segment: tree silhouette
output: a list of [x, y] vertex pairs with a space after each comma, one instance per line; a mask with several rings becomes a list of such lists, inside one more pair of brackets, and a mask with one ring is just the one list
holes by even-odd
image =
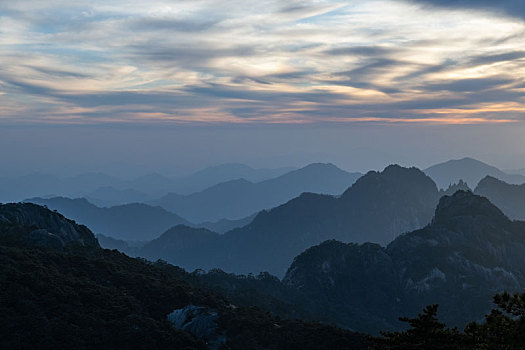
[[406, 350], [415, 349], [426, 349], [430, 350], [453, 349], [460, 348], [465, 342], [464, 336], [455, 328], [451, 329], [446, 327], [444, 323], [439, 322], [437, 316], [438, 304], [426, 306], [421, 314], [414, 318], [401, 317], [400, 320], [409, 324], [411, 328], [403, 332], [382, 332], [382, 338], [378, 338], [375, 349], [402, 349]]

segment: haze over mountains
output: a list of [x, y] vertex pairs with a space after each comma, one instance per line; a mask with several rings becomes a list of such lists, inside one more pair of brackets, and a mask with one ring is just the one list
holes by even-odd
[[[525, 222], [511, 221], [487, 199], [464, 191], [458, 191], [454, 195], [441, 197], [429, 226], [400, 235], [385, 247], [371, 243], [355, 244], [329, 240], [301, 251], [289, 265], [282, 281], [263, 275], [255, 280], [212, 272], [191, 277], [178, 273], [179, 278], [209, 287], [220, 285], [224, 291], [242, 305], [248, 301], [273, 312], [277, 306], [283, 312], [336, 323], [343, 327], [374, 334], [381, 330], [395, 330], [403, 327], [396, 317], [419, 312], [423, 306], [433, 302], [441, 305], [440, 317], [449, 324], [463, 327], [467, 321], [480, 319], [491, 307], [491, 297], [495, 292], [521, 290], [525, 285]], [[99, 249], [91, 232], [58, 214], [33, 204], [9, 204], [0, 207], [0, 245], [64, 250], [80, 242], [91, 249]], [[416, 169], [391, 166], [380, 173], [372, 172], [361, 179], [355, 185], [335, 200], [348, 200], [349, 193], [359, 193], [360, 182], [399, 196], [406, 188], [399, 186], [396, 193], [390, 186], [392, 179], [407, 176], [410, 183], [429, 178]], [[163, 247], [169, 250], [174, 242], [179, 248], [176, 254], [197, 264], [202, 257], [194, 255], [192, 245], [223, 237], [204, 229], [192, 229], [185, 226], [177, 226], [165, 234]], [[67, 269], [68, 273], [83, 274], [75, 269], [91, 260], [83, 258]], [[53, 274], [64, 269], [60, 259], [52, 262]], [[106, 256], [104, 264], [113, 264], [124, 257]], [[255, 286], [257, 289], [250, 299], [242, 295]], [[130, 260], [126, 264], [127, 268], [145, 268]], [[26, 256], [43, 260], [45, 252]], [[275, 258], [281, 251], [265, 252]], [[56, 276], [53, 283], [62, 283], [63, 277]], [[3, 254], [11, 254], [10, 250], [1, 249]], [[13, 256], [9, 264], [21, 258]], [[91, 266], [90, 274], [99, 270]], [[115, 277], [105, 277], [116, 283]], [[103, 262], [93, 262], [99, 267]], [[74, 258], [69, 252], [69, 259]]]
[[256, 183], [243, 179], [236, 179], [213, 186], [203, 191], [186, 196], [182, 196], [178, 194], [170, 194], [149, 203], [158, 205], [170, 211], [178, 214], [193, 222], [214, 221], [222, 219], [240, 219], [261, 210], [271, 208], [281, 204], [305, 192], [310, 192], [328, 194], [339, 194], [354, 183], [363, 174], [357, 173], [348, 173], [331, 164], [314, 163], [300, 169], [292, 171], [275, 178]]
[[75, 197], [86, 197], [93, 203], [102, 206], [109, 206], [150, 200], [170, 192], [186, 194], [202, 190], [210, 186], [233, 179], [242, 178], [252, 181], [260, 181], [278, 176], [292, 170], [292, 167], [271, 169], [256, 169], [240, 164], [225, 164], [206, 168], [190, 175], [178, 178], [170, 178], [157, 174], [151, 174], [139, 177], [131, 180], [127, 180], [100, 173], [87, 173], [71, 177], [61, 178], [51, 175], [39, 173], [34, 173], [20, 177], [0, 178], [1, 195], [0, 202], [19, 201], [31, 197], [58, 196]]
[[164, 231], [175, 225], [182, 224], [190, 224], [189, 222], [177, 215], [167, 211], [159, 207], [154, 207], [139, 203], [129, 204], [107, 208], [100, 208], [81, 198], [77, 199], [72, 199], [61, 197], [47, 199], [37, 198], [28, 199], [27, 202], [44, 205], [53, 210], [57, 210], [72, 219], [91, 228], [94, 232], [119, 239], [131, 241], [145, 241], [153, 239], [157, 237], [159, 233]]
[[242, 178], [252, 182], [258, 182], [277, 177], [288, 172], [295, 170], [295, 167], [267, 168], [263, 168], [255, 169], [246, 165], [237, 163], [225, 164], [209, 167], [195, 173], [189, 176], [178, 179], [176, 186], [171, 189], [172, 192], [185, 195], [200, 191], [216, 184], [234, 179], [238, 179]]
[[[70, 217], [93, 228], [95, 232], [118, 239], [148, 241], [158, 237], [173, 226], [184, 224], [191, 227], [202, 227], [218, 233], [224, 233], [249, 224], [260, 210], [274, 207], [283, 204], [304, 192], [316, 192], [320, 194], [341, 194], [359, 177], [360, 173], [348, 173], [330, 164], [316, 163], [271, 179], [258, 182], [250, 182], [244, 179], [232, 180], [212, 186], [200, 192], [189, 195], [168, 194], [160, 199], [147, 202], [155, 205], [125, 205], [104, 209], [93, 205], [85, 200], [72, 200], [65, 198], [34, 198], [30, 200], [65, 213]], [[485, 177], [484, 173], [495, 173], [502, 178], [510, 178], [514, 181], [518, 181], [519, 177], [506, 174], [495, 168], [470, 158], [439, 164], [426, 170], [427, 174], [445, 182], [459, 178], [458, 182], [453, 184], [445, 191], [440, 191], [437, 196], [450, 195], [459, 190], [472, 189], [461, 179], [466, 178], [475, 181], [479, 177]], [[196, 179], [206, 179], [232, 175], [231, 169], [240, 172], [244, 171], [249, 175], [254, 176], [254, 170], [240, 165], [230, 165], [210, 168], [195, 175]], [[140, 193], [135, 190], [117, 190], [110, 187], [97, 189], [98, 197], [110, 197], [134, 199]], [[522, 218], [519, 213], [511, 211], [522, 211], [521, 206], [514, 203], [511, 208], [500, 201], [502, 210], [512, 218]], [[143, 188], [154, 186], [143, 178], [139, 182], [144, 181]], [[429, 208], [435, 204], [434, 199], [429, 202]], [[128, 220], [126, 215], [132, 215], [134, 219]], [[159, 176], [149, 176], [151, 181]], [[161, 203], [165, 208], [155, 207]], [[112, 213], [127, 213], [118, 216]], [[485, 194], [475, 189], [476, 193]], [[385, 245], [389, 240], [382, 240]]]
[[[249, 224], [221, 235], [195, 230], [190, 234], [191, 229], [182, 226], [176, 227], [144, 246], [137, 254], [149, 258], [161, 258], [188, 269], [218, 267], [231, 272], [242, 273], [266, 271], [279, 276], [283, 275], [295, 255], [312, 245], [317, 244], [327, 239], [338, 239], [348, 242], [364, 242], [368, 241], [386, 244], [401, 233], [425, 226], [430, 220], [439, 198], [439, 193], [433, 181], [418, 169], [389, 166], [382, 172], [370, 172], [359, 179], [339, 197], [320, 194], [306, 193], [272, 210], [262, 212]], [[184, 245], [179, 245], [179, 240], [184, 240]]]
[[[294, 256], [308, 247], [329, 239], [360, 243], [367, 241], [386, 245], [401, 233], [423, 227], [429, 223], [439, 198], [444, 195], [451, 195], [458, 190], [469, 190], [468, 185], [461, 180], [444, 191], [439, 191], [432, 180], [416, 168], [409, 169], [391, 165], [382, 172], [369, 172], [350, 187], [344, 184], [353, 182], [360, 174], [347, 173], [330, 164], [312, 164], [272, 179], [253, 184], [245, 180], [235, 180], [220, 184], [190, 196], [168, 195], [163, 198], [166, 207], [169, 202], [186, 215], [169, 211], [160, 207], [143, 204], [132, 204], [107, 208], [98, 208], [85, 200], [60, 198], [30, 200], [57, 210], [92, 228], [95, 232], [124, 242], [104, 240], [108, 246], [154, 260], [161, 258], [190, 270], [201, 268], [208, 269], [218, 267], [235, 273], [256, 273], [266, 270], [281, 277]], [[500, 197], [476, 188], [475, 193], [485, 195], [499, 204], [504, 212], [511, 218], [523, 218], [520, 191], [495, 191]], [[468, 173], [471, 179], [486, 171], [495, 171], [491, 166], [469, 159], [447, 163], [445, 169], [451, 174], [464, 174], [470, 163], [476, 165]], [[124, 241], [141, 241], [145, 246], [137, 247]], [[275, 208], [255, 215], [256, 211], [272, 206], [273, 200]], [[302, 193], [313, 187], [320, 193]], [[227, 215], [242, 218], [238, 220], [224, 219]], [[339, 197], [322, 193], [337, 193]], [[200, 223], [196, 219], [211, 219]], [[186, 218], [194, 218], [193, 223]], [[432, 169], [442, 168], [438, 165]]]
[[[29, 201], [50, 207], [27, 203], [0, 205], [0, 256], [5, 274], [19, 281], [30, 266], [34, 274], [24, 285], [10, 282], [9, 293], [24, 294], [33, 306], [16, 305], [18, 313], [29, 319], [42, 313], [61, 321], [67, 313], [76, 325], [88, 314], [104, 323], [103, 327], [92, 322], [82, 323], [102, 342], [109, 341], [101, 329], [109, 327], [123, 345], [127, 336], [160, 339], [167, 335], [183, 344], [191, 344], [195, 336], [198, 341], [245, 344], [246, 339], [266, 343], [291, 345], [283, 334], [270, 328], [267, 338], [238, 329], [246, 322], [261, 328], [274, 324], [291, 332], [336, 333], [344, 339], [329, 346], [356, 344], [357, 348], [366, 348], [366, 340], [362, 336], [327, 326], [279, 321], [264, 311], [280, 317], [320, 321], [371, 334], [384, 330], [401, 330], [405, 327], [397, 318], [403, 315], [415, 315], [427, 304], [440, 303], [440, 319], [452, 326], [464, 327], [467, 322], [480, 319], [491, 309], [491, 296], [502, 291], [520, 292], [525, 284], [525, 222], [509, 220], [524, 217], [525, 184], [517, 186], [485, 174], [472, 193], [467, 183], [461, 180], [440, 191], [432, 178], [419, 169], [390, 165], [382, 171], [371, 171], [353, 181], [359, 175], [345, 172], [330, 164], [314, 164], [262, 182], [239, 181], [249, 184], [245, 192], [239, 192], [238, 180], [229, 181], [183, 198], [194, 198], [195, 210], [209, 202], [208, 213], [225, 213], [228, 202], [247, 207], [262, 205], [259, 196], [272, 199], [288, 197], [280, 205], [237, 220], [222, 219], [197, 225], [159, 206], [137, 203], [108, 207], [97, 207], [84, 198], [34, 198]], [[171, 311], [183, 318], [183, 338], [170, 334], [174, 327], [164, 323]], [[50, 321], [47, 326], [35, 319], [33, 324], [51, 328], [62, 338], [75, 331], [71, 327]], [[118, 317], [112, 322], [106, 315], [122, 310], [150, 326], [136, 328], [136, 323]], [[463, 164], [473, 163], [468, 159], [447, 165], [448, 171], [465, 174]], [[153, 263], [101, 249], [99, 245], [114, 248], [130, 255], [163, 262]], [[9, 308], [5, 311], [16, 330], [25, 329]], [[72, 298], [58, 297], [62, 290], [74, 290], [82, 286]], [[40, 281], [54, 287], [41, 298]], [[203, 324], [195, 329], [189, 326], [193, 317]], [[90, 342], [92, 337], [77, 335], [75, 341]], [[166, 263], [167, 262], [196, 272], [189, 274]], [[484, 166], [470, 174], [479, 174], [491, 168]], [[326, 193], [304, 192], [310, 186]], [[100, 234], [97, 242], [89, 228]], [[303, 338], [305, 349], [313, 343]], [[224, 331], [217, 332], [219, 322]], [[55, 316], [56, 307], [63, 311]]]
[[[279, 205], [306, 191], [312, 191], [322, 193], [340, 193], [354, 182], [362, 174], [356, 173], [348, 173], [330, 164], [312, 164], [301, 169], [292, 171], [278, 177], [257, 183], [253, 183], [243, 179], [230, 181], [213, 186], [201, 192], [186, 196], [171, 194], [149, 205], [136, 203], [104, 208], [98, 208], [84, 199], [73, 200], [61, 197], [51, 198], [32, 198], [27, 200], [57, 210], [90, 227], [97, 233], [125, 240], [152, 240], [171, 227], [180, 224], [192, 226], [206, 227], [221, 233], [248, 224], [253, 218], [255, 213], [263, 209]], [[158, 205], [163, 203], [165, 210]]]
[[[65, 178], [61, 178], [52, 175], [37, 173], [16, 177], [0, 177], [0, 202], [18, 201], [32, 197], [42, 197], [63, 196], [73, 198], [84, 197], [99, 206], [111, 206], [136, 202], [144, 202], [156, 200], [170, 192], [182, 195], [187, 195], [202, 191], [217, 184], [234, 180], [243, 179], [255, 183], [275, 178], [294, 170], [290, 167], [271, 169], [254, 169], [245, 165], [233, 163], [210, 167], [184, 177], [172, 178], [157, 174], [151, 174], [128, 180], [100, 173], [93, 172]], [[428, 168], [424, 171], [434, 179], [439, 188], [446, 189], [450, 184], [457, 183], [460, 179], [466, 181], [471, 188], [475, 188], [480, 179], [488, 175], [513, 184], [520, 184], [525, 182], [525, 174], [520, 174], [518, 170], [509, 170], [505, 172], [492, 166], [471, 158], [465, 158], [441, 163]], [[342, 192], [329, 187], [325, 191], [332, 192]]]
[[493, 203], [499, 207], [509, 218], [516, 220], [521, 220], [525, 221], [525, 184], [518, 185], [510, 184], [490, 176], [487, 176], [479, 182], [478, 186], [474, 190], [475, 193], [486, 197]]
[[436, 183], [439, 188], [445, 189], [451, 184], [457, 183], [461, 180], [465, 181], [471, 188], [475, 188], [479, 181], [486, 176], [491, 176], [512, 184], [520, 184], [525, 183], [525, 176], [518, 174], [508, 174], [495, 167], [489, 165], [477, 160], [468, 157], [457, 160], [452, 160], [432, 166], [424, 170]]
[[[461, 180], [446, 191], [438, 191], [432, 180], [416, 168], [408, 169], [397, 166], [389, 166], [381, 173], [371, 172], [361, 178], [338, 198], [324, 195], [304, 194], [268, 212], [262, 212], [247, 226], [228, 232], [221, 236], [212, 232], [195, 230], [182, 226], [174, 227], [155, 240], [138, 250], [137, 254], [153, 259], [161, 258], [189, 269], [219, 267], [225, 270], [240, 273], [268, 271], [280, 277], [294, 255], [310, 246], [327, 239], [338, 239], [344, 242], [372, 242], [386, 245], [398, 235], [429, 224], [439, 197], [446, 195], [451, 195], [460, 190], [470, 190], [467, 184]], [[512, 218], [519, 218], [524, 206], [500, 192], [494, 190], [503, 196], [508, 205], [502, 205], [504, 212]], [[484, 194], [502, 203], [503, 199], [498, 199], [486, 192], [475, 189], [476, 193]], [[525, 198], [519, 191], [515, 191], [514, 198]]]

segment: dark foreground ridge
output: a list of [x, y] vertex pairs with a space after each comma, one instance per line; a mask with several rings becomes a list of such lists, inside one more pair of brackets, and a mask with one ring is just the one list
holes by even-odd
[[[237, 307], [225, 298], [191, 282], [190, 276], [182, 270], [162, 262], [154, 263], [128, 257], [122, 253], [99, 248], [94, 235], [85, 227], [76, 225], [59, 214], [33, 204], [11, 204], [0, 206], [0, 309], [3, 321], [0, 330], [0, 349], [56, 349], [63, 348], [86, 349], [202, 349], [222, 347], [228, 349], [308, 349], [329, 348], [334, 349], [367, 348], [367, 339], [356, 333], [317, 323], [287, 320], [271, 315], [256, 308]], [[60, 241], [61, 245], [51, 244], [33, 244], [34, 231], [52, 236], [51, 242]]]
[[51, 211], [38, 205], [27, 203], [23, 204], [19, 203], [12, 203], [10, 204], [0, 205], [0, 213], [1, 241], [6, 244], [27, 247], [52, 247], [62, 249], [71, 245], [77, 245], [96, 248], [100, 245], [89, 229], [83, 225], [79, 225], [56, 212]]

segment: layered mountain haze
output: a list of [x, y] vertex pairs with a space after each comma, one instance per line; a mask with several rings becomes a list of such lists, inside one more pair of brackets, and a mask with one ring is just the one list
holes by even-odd
[[204, 228], [194, 228], [183, 225], [178, 225], [165, 232], [158, 238], [153, 240], [136, 250], [136, 255], [153, 260], [159, 259], [163, 259], [169, 262], [180, 261], [174, 265], [180, 266], [189, 271], [193, 271], [197, 269], [209, 269], [221, 267], [224, 263], [220, 261], [223, 255], [227, 255], [229, 252], [228, 247], [222, 244], [221, 235]]
[[153, 173], [130, 179], [125, 179], [101, 173], [91, 172], [69, 177], [58, 177], [53, 175], [41, 173], [32, 173], [28, 175], [16, 177], [6, 177], [0, 178], [0, 202], [20, 201], [30, 197], [54, 197], [58, 196], [73, 197], [83, 197], [100, 206], [112, 206], [137, 202], [144, 202], [152, 200], [170, 192], [188, 194], [201, 191], [211, 186], [230, 180], [242, 178], [252, 181], [261, 181], [279, 176], [294, 169], [293, 167], [255, 169], [245, 165], [235, 163], [209, 167], [186, 176], [168, 177], [157, 173]]
[[252, 182], [258, 182], [277, 177], [291, 171], [296, 170], [292, 167], [270, 168], [263, 168], [255, 169], [246, 165], [238, 163], [230, 163], [209, 167], [182, 178], [178, 179], [177, 184], [171, 191], [185, 195], [201, 191], [216, 184], [235, 179], [242, 178]]
[[221, 233], [221, 234], [232, 230], [236, 228], [244, 227], [245, 226], [252, 222], [257, 215], [257, 212], [244, 218], [236, 220], [223, 219], [213, 222], [203, 222], [195, 225], [195, 227], [202, 227], [214, 232]]
[[[439, 193], [433, 181], [420, 170], [393, 165], [388, 167], [382, 172], [371, 171], [359, 179], [340, 196], [306, 193], [274, 209], [259, 213], [251, 223], [246, 226], [232, 230], [220, 236], [194, 230], [193, 234], [188, 234], [189, 228], [176, 227], [139, 250], [138, 254], [153, 260], [160, 258], [185, 268], [218, 268], [237, 273], [255, 273], [266, 271], [281, 277], [295, 256], [309, 247], [328, 239], [337, 239], [347, 242], [364, 242], [369, 241], [386, 244], [400, 234], [429, 224], [439, 197]], [[182, 247], [177, 241], [178, 231], [183, 231], [185, 236], [184, 255], [179, 254]], [[199, 267], [193, 264], [199, 261]]]
[[491, 295], [501, 291], [518, 292], [525, 286], [525, 222], [512, 222], [487, 199], [468, 192], [459, 191], [452, 196], [445, 196], [440, 201], [431, 224], [422, 229], [401, 235], [385, 248], [376, 244], [366, 243], [362, 245], [328, 241], [307, 250], [296, 258], [284, 277], [283, 282], [293, 287], [309, 298], [318, 310], [337, 318], [341, 324], [354, 329], [370, 332], [401, 327], [398, 315], [414, 315], [427, 304], [440, 303], [440, 317], [448, 324], [463, 327], [468, 321], [480, 319], [491, 307]]
[[[317, 321], [368, 334], [406, 329], [397, 317], [417, 315], [426, 305], [440, 303], [440, 319], [461, 329], [471, 320], [480, 320], [492, 307], [492, 296], [503, 291], [518, 292], [525, 287], [525, 222], [509, 220], [522, 216], [524, 185], [513, 185], [489, 176], [481, 180], [473, 193], [462, 179], [439, 192], [433, 180], [419, 169], [390, 165], [380, 172], [370, 171], [336, 195], [306, 192], [274, 208], [236, 220], [223, 220], [194, 224], [160, 207], [139, 203], [99, 208], [85, 199], [51, 198], [33, 198], [30, 203], [0, 205], [0, 259], [2, 263], [2, 298], [17, 300], [15, 295], [24, 295], [25, 302], [0, 306], [12, 329], [1, 337], [0, 344], [9, 348], [18, 341], [9, 334], [24, 334], [26, 339], [44, 338], [50, 344], [78, 344], [88, 347], [106, 347], [113, 340], [116, 348], [131, 347], [130, 342], [156, 348], [189, 347], [219, 348], [223, 343], [232, 348], [320, 348], [349, 348], [363, 349], [371, 344], [361, 335], [310, 321]], [[313, 165], [264, 182], [301, 182], [301, 187], [311, 183], [333, 185], [319, 180], [325, 172], [325, 165]], [[332, 172], [346, 178], [349, 174], [329, 165]], [[134, 259], [115, 251], [103, 250], [101, 246], [146, 259]], [[170, 263], [195, 272], [190, 274]], [[66, 219], [56, 209], [75, 220]], [[274, 192], [281, 187], [266, 187]]]
[[525, 176], [518, 174], [508, 174], [497, 168], [472, 158], [466, 158], [456, 160], [452, 160], [432, 166], [423, 171], [435, 181], [439, 188], [446, 189], [449, 185], [457, 183], [461, 180], [466, 182], [467, 185], [473, 188], [477, 185], [480, 180], [486, 176], [491, 176], [513, 184], [520, 184], [525, 183]]
[[117, 186], [122, 180], [102, 173], [87, 173], [71, 177], [61, 178], [52, 175], [39, 173], [33, 173], [24, 176], [5, 178], [0, 178], [0, 187], [3, 191], [1, 201], [7, 202], [14, 201], [20, 201], [28, 197], [65, 195], [66, 196], [76, 196], [82, 193], [88, 193], [96, 190], [100, 187], [107, 186]]
[[150, 203], [154, 205], [158, 205], [170, 211], [178, 214], [193, 222], [214, 221], [222, 219], [240, 219], [264, 209], [268, 209], [284, 203], [304, 192], [310, 192], [326, 194], [339, 194], [354, 183], [363, 174], [357, 173], [349, 173], [338, 168], [332, 164], [314, 163], [300, 169], [292, 171], [275, 178], [255, 183], [245, 179], [238, 179], [218, 184], [200, 192], [185, 196], [172, 193]]
[[508, 169], [504, 171], [509, 174], [514, 174], [521, 175], [525, 176], [525, 168], [520, 168], [522, 169]]
[[519, 220], [525, 220], [525, 184], [517, 185], [507, 183], [490, 176], [487, 176], [479, 182], [478, 186], [474, 190], [475, 193], [486, 197], [512, 219]]
[[185, 350], [525, 350], [525, 0], [324, 0], [262, 1], [0, 0], [0, 350], [122, 350], [178, 349]]
[[148, 241], [157, 237], [162, 232], [173, 226], [180, 224], [190, 224], [189, 222], [177, 215], [159, 207], [154, 207], [140, 203], [135, 203], [105, 208], [101, 208], [94, 205], [85, 199], [81, 198], [77, 199], [72, 199], [61, 197], [49, 198], [51, 199], [34, 198], [25, 201], [46, 206], [51, 209], [58, 211], [80, 223], [87, 225], [96, 233], [128, 241]]
[[[128, 204], [105, 207], [101, 205], [121, 200], [144, 199], [149, 195], [133, 190], [116, 190], [112, 187], [107, 187], [90, 192], [98, 206], [83, 198], [71, 199], [63, 197], [31, 198], [26, 201], [48, 206], [92, 228], [95, 233], [126, 241], [148, 241], [158, 237], [165, 231], [174, 226], [184, 224], [193, 227], [203, 227], [221, 233], [249, 224], [260, 210], [281, 204], [306, 191], [316, 191], [322, 193], [340, 193], [354, 182], [362, 174], [358, 173], [348, 173], [330, 164], [312, 164], [304, 168], [290, 172], [275, 178], [256, 183], [243, 179], [233, 180], [213, 186], [201, 192], [189, 195], [170, 194], [157, 201], [146, 204], [133, 202]], [[194, 175], [199, 182], [243, 172], [252, 177], [270, 175], [281, 170], [256, 170], [242, 165], [230, 165], [210, 168]], [[157, 178], [158, 174], [137, 179], [134, 187], [141, 187], [136, 183], [151, 184], [156, 183], [151, 178]], [[168, 180], [163, 177], [160, 186]]]
[[153, 199], [155, 196], [133, 189], [117, 189], [113, 187], [109, 186], [103, 186], [105, 187], [100, 187], [93, 191], [88, 193], [84, 196], [88, 201], [100, 207], [109, 207], [117, 205], [130, 204], [128, 203], [146, 202]]

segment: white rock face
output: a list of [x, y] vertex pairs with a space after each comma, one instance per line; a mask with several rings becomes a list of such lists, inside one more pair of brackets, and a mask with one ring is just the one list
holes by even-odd
[[219, 349], [226, 341], [226, 337], [223, 335], [218, 333], [216, 321], [218, 317], [218, 313], [216, 310], [204, 307], [193, 305], [188, 305], [186, 307], [172, 311], [166, 318], [172, 323], [175, 328], [186, 331], [201, 339], [205, 340], [208, 344], [210, 349]]

